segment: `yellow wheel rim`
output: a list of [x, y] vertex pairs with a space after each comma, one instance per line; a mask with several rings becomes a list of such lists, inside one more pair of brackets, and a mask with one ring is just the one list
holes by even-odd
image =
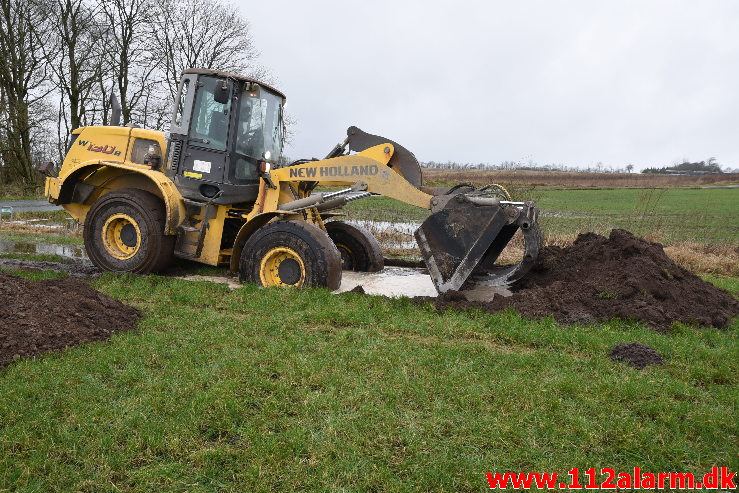
[[141, 233], [138, 225], [133, 218], [125, 214], [116, 214], [109, 217], [105, 222], [101, 231], [103, 243], [107, 252], [115, 258], [123, 260], [131, 258], [138, 252], [141, 244]]
[[262, 258], [260, 264], [260, 276], [261, 284], [266, 287], [279, 286], [293, 286], [298, 287], [302, 286], [305, 281], [305, 267], [302, 258], [293, 250], [287, 247], [277, 247], [268, 251]]

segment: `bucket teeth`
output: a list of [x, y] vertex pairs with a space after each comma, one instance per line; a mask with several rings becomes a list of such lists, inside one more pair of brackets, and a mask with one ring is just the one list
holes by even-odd
[[[536, 221], [538, 212], [532, 203], [502, 204], [495, 201], [483, 201], [476, 197], [460, 196], [448, 201], [444, 208], [430, 215], [415, 233], [415, 237], [435, 286], [440, 293], [452, 290], [459, 290], [472, 284], [504, 285], [519, 279], [530, 269], [538, 255], [540, 244], [540, 233]], [[498, 266], [494, 263], [518, 229], [522, 230], [525, 241], [525, 250], [522, 262], [511, 266]]]

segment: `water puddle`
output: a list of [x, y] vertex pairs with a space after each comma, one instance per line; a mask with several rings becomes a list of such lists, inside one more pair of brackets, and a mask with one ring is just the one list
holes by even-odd
[[[418, 269], [395, 267], [386, 267], [383, 271], [372, 273], [363, 272], [343, 271], [341, 286], [334, 294], [342, 293], [355, 288], [361, 284], [366, 294], [380, 295], [391, 297], [436, 296], [437, 292], [429, 275], [423, 269]], [[242, 286], [236, 277], [201, 275], [187, 275], [174, 277], [189, 281], [207, 281], [227, 285], [231, 290]]]
[[339, 293], [349, 291], [361, 285], [366, 294], [381, 295], [391, 297], [437, 296], [437, 292], [430, 276], [421, 269], [394, 267], [387, 267], [381, 271], [372, 273], [347, 271], [343, 271], [341, 286], [335, 293]]
[[[438, 293], [428, 273], [423, 269], [396, 267], [387, 267], [381, 271], [373, 273], [347, 271], [343, 271], [341, 286], [335, 293], [347, 292], [361, 285], [366, 294], [379, 295], [390, 297], [411, 297], [422, 296], [437, 297]], [[469, 301], [490, 301], [495, 296], [510, 296], [511, 293], [506, 286], [496, 285], [489, 286], [478, 286], [473, 290], [462, 292]]]
[[37, 218], [33, 219], [2, 221], [5, 223], [21, 226], [46, 230], [63, 231], [69, 231], [74, 230], [78, 227], [78, 223], [74, 219], [69, 218], [64, 222], [52, 222], [48, 219], [42, 218]]
[[364, 227], [374, 235], [382, 246], [386, 248], [407, 249], [412, 249], [417, 247], [413, 234], [420, 227], [420, 223], [412, 222], [397, 222], [366, 220], [350, 220], [349, 223]]
[[[333, 293], [344, 293], [361, 285], [366, 294], [390, 297], [408, 297], [425, 296], [434, 297], [439, 294], [426, 270], [421, 268], [399, 267], [387, 266], [382, 271], [374, 273], [343, 271], [341, 287]], [[50, 244], [0, 240], [0, 253], [43, 254], [53, 254], [72, 259], [89, 263], [83, 247], [79, 245]], [[503, 286], [481, 286], [472, 291], [464, 291], [465, 296], [472, 301], [490, 301], [494, 295], [509, 296], [510, 292]], [[231, 290], [242, 286], [236, 277], [187, 274], [175, 277], [190, 281], [206, 281], [227, 285]], [[390, 223], [374, 221], [367, 221], [375, 224], [371, 225], [402, 232], [409, 235], [413, 246], [412, 234], [419, 225], [415, 223]]]
[[82, 246], [78, 245], [54, 244], [23, 242], [0, 240], [0, 253], [44, 254], [54, 254], [71, 259], [82, 260], [88, 259]]

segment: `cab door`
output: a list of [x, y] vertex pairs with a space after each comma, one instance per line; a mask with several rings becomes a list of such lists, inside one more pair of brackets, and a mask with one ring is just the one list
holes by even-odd
[[186, 128], [172, 128], [171, 153], [179, 153], [174, 174], [174, 180], [183, 195], [194, 200], [206, 200], [211, 198], [224, 182], [226, 164], [228, 160], [228, 140], [232, 108], [233, 82], [220, 77], [200, 75], [196, 80], [190, 79], [189, 85], [194, 87], [194, 101], [190, 110], [187, 133], [182, 132]]

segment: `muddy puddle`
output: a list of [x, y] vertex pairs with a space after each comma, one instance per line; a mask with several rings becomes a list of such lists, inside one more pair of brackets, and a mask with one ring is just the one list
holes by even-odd
[[[366, 294], [390, 297], [436, 297], [438, 294], [430, 277], [425, 269], [414, 267], [387, 266], [383, 271], [374, 273], [343, 271], [341, 287], [335, 293], [343, 293], [361, 286]], [[49, 244], [12, 241], [0, 239], [0, 253], [41, 254], [54, 254], [74, 261], [71, 265], [58, 264], [59, 269], [76, 272], [75, 267], [81, 268], [80, 274], [87, 274], [91, 265], [81, 245]], [[415, 247], [413, 233], [420, 225], [416, 223], [398, 223], [378, 221], [357, 221], [357, 223], [374, 232], [383, 231], [391, 235], [390, 244], [396, 248], [406, 248]], [[234, 290], [240, 286], [237, 276], [229, 276], [224, 268], [224, 275], [202, 275], [179, 272], [169, 276], [191, 281], [207, 281], [225, 285]], [[477, 287], [474, 291], [464, 292], [469, 301], [489, 300], [495, 295], [511, 295], [506, 288], [498, 286]], [[18, 263], [17, 267], [31, 268], [38, 263], [38, 268], [57, 269], [57, 263], [28, 260], [5, 261]], [[403, 235], [407, 239], [393, 242], [392, 235]]]
[[[395, 267], [386, 267], [383, 271], [373, 273], [346, 271], [342, 273], [341, 287], [333, 293], [337, 294], [346, 292], [361, 286], [366, 294], [381, 295], [391, 297], [412, 296], [436, 296], [437, 293], [429, 275], [422, 269]], [[236, 276], [202, 275], [194, 275], [187, 274], [174, 277], [190, 281], [207, 281], [226, 285], [231, 289], [235, 289], [241, 286]]]
[[38, 254], [55, 254], [67, 258], [78, 260], [87, 260], [87, 257], [82, 246], [77, 245], [59, 244], [49, 244], [25, 242], [9, 241], [0, 239], [0, 254], [5, 253]]
[[343, 271], [341, 285], [336, 293], [346, 292], [361, 286], [366, 294], [381, 295], [390, 297], [413, 296], [436, 296], [436, 290], [430, 276], [421, 269], [397, 267], [387, 267], [381, 271], [372, 273], [364, 272]]
[[[425, 269], [398, 267], [386, 267], [382, 271], [374, 273], [345, 271], [342, 274], [342, 281], [341, 286], [335, 293], [351, 291], [360, 286], [365, 294], [392, 297], [437, 297], [438, 293], [430, 277]], [[468, 301], [489, 301], [495, 296], [510, 297], [511, 293], [506, 286], [496, 285], [489, 286], [478, 286], [473, 290], [461, 292]]]
[[[343, 271], [341, 285], [333, 294], [345, 293], [361, 286], [363, 293], [370, 295], [378, 295], [388, 297], [436, 297], [438, 294], [429, 275], [424, 269], [400, 267], [387, 267], [381, 271], [372, 273], [364, 272]], [[510, 296], [511, 292], [505, 286], [478, 286], [472, 291], [464, 291], [463, 294], [468, 301], [489, 301], [495, 296]], [[200, 275], [192, 275], [186, 274], [173, 277], [189, 281], [206, 281], [226, 285], [231, 289], [235, 289], [241, 286], [236, 276]]]
[[14, 225], [35, 228], [46, 230], [63, 231], [68, 231], [75, 230], [79, 225], [74, 219], [69, 218], [62, 222], [58, 222], [43, 218], [32, 218], [34, 219], [16, 220], [5, 220], [2, 222]]
[[417, 247], [413, 234], [420, 227], [420, 223], [416, 222], [397, 222], [366, 220], [349, 220], [348, 223], [364, 227], [374, 235], [382, 246], [386, 248], [403, 249], [412, 249]]

